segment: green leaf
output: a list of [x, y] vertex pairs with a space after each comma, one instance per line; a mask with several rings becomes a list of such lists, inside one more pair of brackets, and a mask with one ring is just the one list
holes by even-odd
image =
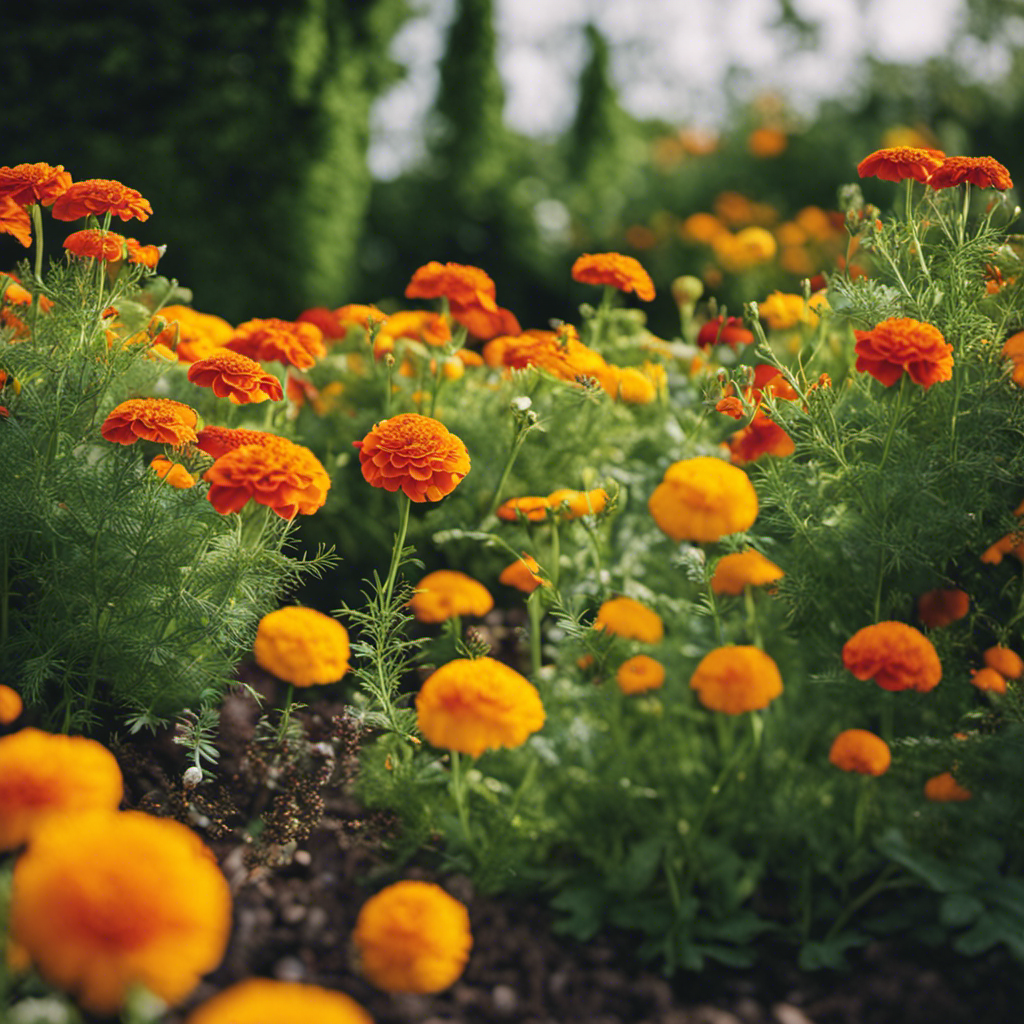
[[844, 954], [850, 949], [865, 945], [870, 940], [868, 936], [857, 932], [843, 932], [829, 939], [805, 943], [801, 948], [798, 958], [798, 965], [802, 970], [837, 969], [845, 969], [848, 965]]
[[953, 928], [966, 926], [977, 919], [985, 910], [984, 904], [977, 898], [966, 893], [958, 892], [949, 895], [943, 899], [940, 908], [940, 919], [945, 926]]
[[603, 923], [606, 895], [601, 889], [594, 887], [565, 888], [551, 900], [551, 906], [565, 915], [554, 922], [551, 929], [556, 933], [569, 935], [581, 941], [588, 941], [596, 935]]

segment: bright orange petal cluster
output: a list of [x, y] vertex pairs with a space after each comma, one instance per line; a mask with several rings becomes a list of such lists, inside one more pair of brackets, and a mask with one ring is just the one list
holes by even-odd
[[489, 340], [502, 335], [516, 336], [522, 333], [521, 325], [512, 312], [500, 306], [494, 312], [477, 305], [464, 306], [454, 303], [450, 309], [452, 319], [465, 327], [470, 335], [481, 340]]
[[704, 324], [699, 330], [696, 341], [697, 345], [703, 348], [708, 348], [716, 344], [725, 344], [734, 349], [754, 342], [754, 334], [743, 326], [743, 319], [739, 317], [717, 317]]
[[32, 239], [31, 232], [31, 219], [25, 208], [19, 205], [12, 199], [6, 196], [0, 196], [0, 234], [10, 234], [22, 245], [27, 248], [31, 246]]
[[23, 708], [23, 702], [17, 691], [6, 685], [0, 683], [0, 725], [7, 725], [12, 723], [21, 715]]
[[891, 751], [886, 742], [876, 735], [864, 729], [848, 729], [837, 735], [830, 749], [829, 758], [830, 763], [844, 771], [876, 776], [884, 774], [891, 765]]
[[437, 261], [432, 261], [415, 271], [405, 291], [406, 298], [423, 298], [428, 299], [446, 297], [451, 303], [464, 307], [478, 307], [491, 312], [497, 312], [495, 283], [481, 268], [449, 262], [444, 264]]
[[140, 265], [152, 270], [156, 268], [165, 248], [154, 245], [143, 245], [133, 238], [129, 236], [126, 240], [127, 258], [129, 263]]
[[529, 330], [516, 337], [503, 336], [493, 339], [484, 347], [483, 358], [488, 365], [520, 369], [535, 367], [543, 370], [560, 380], [578, 384], [583, 378], [593, 378], [608, 392], [614, 394], [618, 385], [618, 375], [600, 354], [580, 342], [576, 330], [570, 324], [557, 331]]
[[711, 581], [711, 588], [716, 594], [741, 595], [747, 586], [763, 586], [774, 582], [784, 576], [783, 570], [755, 550], [750, 550], [724, 556], [717, 562]]
[[249, 320], [239, 325], [225, 347], [260, 362], [278, 361], [305, 371], [326, 354], [321, 330], [312, 323], [287, 321], [275, 318]]
[[416, 590], [409, 602], [409, 606], [416, 618], [421, 622], [433, 624], [444, 622], [455, 616], [484, 616], [493, 609], [494, 601], [486, 587], [466, 574], [455, 570], [439, 570], [424, 576], [416, 586]]
[[603, 488], [598, 488], [587, 491], [581, 491], [565, 488], [561, 488], [550, 493], [546, 499], [549, 507], [565, 520], [572, 521], [587, 515], [599, 515], [607, 506], [609, 496]]
[[196, 485], [196, 480], [182, 464], [173, 463], [163, 455], [158, 455], [150, 462], [150, 467], [159, 477], [167, 482], [172, 487], [178, 489], [189, 489]]
[[490, 749], [519, 747], [545, 723], [545, 713], [539, 694], [529, 681], [507, 665], [487, 657], [475, 659], [456, 659], [440, 667], [423, 684], [416, 699], [419, 728], [428, 742], [437, 747], [477, 756]]
[[658, 643], [663, 639], [664, 631], [662, 619], [656, 612], [637, 601], [627, 597], [617, 597], [605, 601], [600, 607], [593, 624], [595, 629], [601, 629], [618, 636], [646, 643]]
[[464, 971], [472, 946], [469, 916], [464, 905], [433, 883], [407, 880], [394, 883], [372, 897], [361, 907], [352, 936], [362, 972], [373, 985], [387, 992], [433, 993], [442, 991], [454, 983]]
[[16, 863], [12, 881], [11, 938], [25, 950], [46, 981], [73, 993], [84, 1008], [103, 1016], [117, 1012], [134, 986], [142, 985], [171, 1005], [186, 997], [203, 975], [219, 965], [227, 944], [231, 920], [230, 890], [213, 857], [193, 832], [177, 822], [136, 812], [91, 811], [57, 816], [37, 830], [28, 849]]
[[843, 649], [843, 661], [848, 671], [861, 680], [873, 679], [881, 688], [890, 691], [913, 690], [926, 693], [936, 687], [941, 679], [942, 667], [934, 646], [920, 631], [904, 623], [893, 621], [885, 621], [862, 628], [847, 641]]
[[728, 714], [739, 714], [763, 708], [782, 693], [783, 687], [781, 676], [773, 659], [755, 646], [731, 646], [713, 650], [702, 659], [691, 677], [690, 688], [695, 690], [702, 705], [708, 709]]
[[856, 370], [870, 374], [887, 387], [897, 384], [905, 369], [913, 381], [926, 389], [934, 384], [952, 379], [953, 347], [947, 343], [937, 327], [909, 318], [891, 318], [880, 323], [870, 331], [855, 331]]
[[1024, 662], [1018, 654], [1011, 649], [1001, 646], [994, 646], [987, 649], [983, 655], [985, 665], [995, 670], [1005, 677], [1011, 679], [1019, 679], [1024, 672]]
[[72, 185], [71, 175], [65, 171], [62, 165], [52, 166], [45, 163], [26, 163], [13, 166], [0, 167], [0, 198], [8, 197], [21, 207], [38, 203], [44, 206], [49, 206]]
[[1007, 680], [997, 671], [989, 666], [972, 671], [971, 684], [981, 691], [1005, 694], [1007, 690]]
[[150, 203], [136, 190], [128, 187], [117, 181], [104, 179], [88, 179], [75, 182], [56, 199], [51, 210], [53, 218], [63, 221], [71, 221], [91, 215], [102, 216], [108, 213], [118, 217], [124, 222], [134, 218], [144, 222], [153, 212]]
[[170, 399], [150, 398], [127, 399], [114, 408], [101, 426], [101, 434], [108, 441], [126, 445], [133, 444], [140, 438], [178, 447], [198, 439], [194, 429], [198, 420], [197, 412], [187, 405]]
[[613, 252], [605, 253], [580, 255], [573, 264], [571, 275], [574, 280], [587, 284], [611, 287], [627, 293], [635, 293], [642, 301], [652, 301], [655, 297], [654, 285], [648, 273], [636, 258]]
[[231, 428], [216, 426], [208, 426], [200, 430], [195, 443], [197, 447], [216, 460], [230, 451], [246, 446], [259, 445], [279, 440], [278, 436], [269, 433], [241, 428]]
[[666, 674], [664, 666], [656, 660], [646, 655], [640, 654], [628, 659], [619, 666], [616, 675], [616, 681], [622, 693], [630, 695], [659, 688], [664, 684]]
[[758, 511], [757, 495], [749, 479], [743, 471], [719, 459], [701, 456], [674, 463], [666, 472], [663, 481], [650, 496], [648, 508], [658, 527], [672, 539], [705, 542], [717, 541], [723, 536], [748, 529], [755, 521]]
[[513, 587], [525, 593], [531, 593], [539, 586], [551, 586], [550, 582], [541, 575], [541, 568], [534, 558], [524, 552], [519, 559], [503, 569], [498, 578], [499, 582], [505, 585]]
[[545, 522], [552, 510], [548, 498], [543, 496], [523, 496], [508, 499], [497, 508], [495, 514], [499, 519], [509, 522], [517, 522], [521, 517], [531, 522]]
[[250, 978], [225, 989], [193, 1011], [187, 1019], [186, 1024], [373, 1024], [372, 1018], [353, 1000], [343, 993], [311, 985], [258, 978]]
[[939, 802], [963, 802], [971, 799], [973, 794], [967, 789], [959, 784], [950, 772], [944, 772], [930, 778], [926, 781], [924, 788], [925, 797], [930, 801]]
[[928, 179], [927, 184], [934, 189], [950, 188], [967, 183], [983, 189], [992, 188], [1003, 191], [1013, 187], [1013, 183], [1007, 168], [992, 157], [979, 157], [954, 156], [947, 157]]
[[168, 328], [159, 335], [157, 341], [175, 349], [179, 361], [190, 363], [208, 356], [221, 349], [234, 336], [234, 328], [226, 321], [214, 315], [202, 313], [186, 306], [173, 305], [162, 308], [158, 315], [168, 322]]
[[886, 181], [897, 182], [910, 178], [925, 183], [944, 161], [945, 155], [938, 151], [906, 146], [897, 146], [878, 150], [870, 154], [860, 162], [857, 169], [860, 177], [875, 177]]
[[372, 485], [393, 492], [400, 489], [414, 502], [438, 501], [451, 492], [470, 470], [470, 459], [465, 444], [438, 420], [413, 413], [406, 413], [378, 422], [362, 440], [354, 443], [358, 450], [364, 478]]
[[748, 425], [730, 436], [728, 443], [732, 462], [737, 465], [745, 465], [767, 455], [783, 457], [793, 454], [796, 446], [791, 436], [778, 424], [759, 410]]
[[69, 252], [81, 258], [93, 258], [109, 262], [125, 259], [127, 252], [127, 241], [124, 236], [112, 231], [105, 231], [98, 229], [87, 229], [70, 234], [64, 241], [63, 246]]
[[932, 590], [924, 593], [918, 598], [917, 607], [918, 616], [922, 624], [928, 628], [939, 628], [947, 626], [963, 618], [968, 614], [970, 603], [969, 595], [961, 589], [946, 588]]
[[234, 404], [256, 404], [267, 400], [280, 401], [283, 397], [283, 388], [277, 377], [265, 371], [258, 362], [232, 350], [224, 350], [197, 361], [190, 366], [187, 375], [189, 380], [199, 386], [211, 388], [216, 396], [222, 398], [227, 397]]
[[282, 680], [301, 687], [331, 684], [339, 681], [349, 669], [350, 646], [347, 630], [336, 620], [314, 609], [300, 606], [288, 606], [267, 614], [260, 620], [254, 645], [254, 657], [259, 666]]

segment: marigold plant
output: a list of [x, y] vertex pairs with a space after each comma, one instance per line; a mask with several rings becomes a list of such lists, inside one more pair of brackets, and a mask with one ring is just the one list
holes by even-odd
[[1007, 690], [1007, 679], [993, 668], [985, 667], [973, 671], [971, 677], [971, 684], [979, 690], [999, 694], [1005, 694]]
[[71, 184], [53, 203], [51, 214], [56, 220], [71, 221], [93, 215], [100, 217], [108, 213], [125, 221], [132, 219], [147, 220], [153, 211], [149, 202], [136, 190], [128, 187], [117, 181], [104, 179], [86, 179]]
[[279, 362], [304, 370], [308, 369], [326, 354], [322, 332], [314, 324], [306, 322], [293, 322], [275, 318], [263, 319], [253, 319], [238, 325], [231, 339], [225, 343], [227, 348], [260, 362]]
[[759, 648], [752, 646], [727, 646], [708, 652], [697, 666], [690, 680], [690, 688], [695, 690], [702, 705], [710, 710], [733, 715], [762, 709], [783, 692], [783, 681], [774, 660]]
[[494, 601], [486, 587], [466, 574], [455, 570], [438, 570], [425, 576], [416, 584], [415, 591], [409, 602], [409, 606], [416, 618], [421, 622], [434, 624], [444, 622], [455, 616], [484, 616], [493, 609]]
[[623, 694], [631, 695], [659, 688], [664, 684], [666, 673], [664, 665], [648, 655], [639, 654], [632, 657], [623, 662], [616, 671], [616, 681]]
[[927, 180], [927, 184], [934, 189], [950, 188], [963, 184], [972, 184], [981, 189], [993, 188], [1002, 191], [1014, 187], [1008, 169], [992, 157], [951, 156], [946, 158]]
[[6, 685], [0, 683], [0, 725], [8, 725], [14, 722], [21, 715], [23, 708], [23, 702], [17, 691]]
[[160, 478], [164, 480], [172, 487], [182, 490], [190, 489], [197, 483], [195, 478], [181, 463], [174, 463], [161, 454], [151, 460], [150, 467]]
[[1024, 672], [1024, 661], [1015, 651], [1000, 645], [989, 647], [984, 653], [983, 658], [986, 666], [995, 670], [1005, 677], [1011, 679], [1019, 679]]
[[723, 556], [716, 564], [711, 581], [712, 590], [717, 594], [741, 595], [747, 586], [762, 586], [773, 583], [784, 576], [783, 570], [754, 549]]
[[906, 146], [898, 146], [880, 149], [868, 155], [858, 165], [857, 170], [860, 177], [876, 177], [886, 181], [897, 182], [910, 178], [923, 183], [928, 181], [931, 176], [944, 162], [945, 155], [938, 151]]
[[198, 432], [195, 444], [201, 450], [216, 460], [229, 452], [242, 447], [267, 444], [281, 439], [276, 435], [266, 432], [240, 428], [232, 428], [217, 426], [207, 426]]
[[0, 167], [0, 197], [8, 197], [21, 207], [37, 204], [49, 206], [72, 185], [72, 178], [62, 165], [52, 166], [46, 163], [39, 162]]
[[536, 560], [524, 552], [521, 557], [501, 571], [498, 578], [500, 583], [513, 587], [527, 594], [531, 593], [539, 586], [550, 586], [550, 581], [545, 580], [541, 573], [540, 567]]
[[891, 762], [891, 752], [887, 743], [880, 737], [869, 731], [861, 729], [848, 729], [837, 735], [830, 748], [829, 761], [834, 765], [844, 771], [876, 776], [882, 775], [889, 769]]
[[653, 610], [630, 598], [622, 596], [605, 601], [600, 607], [594, 621], [594, 627], [624, 638], [652, 644], [660, 642], [664, 635], [664, 627], [661, 617]]
[[190, 366], [187, 374], [190, 381], [198, 386], [211, 388], [216, 397], [227, 397], [234, 404], [256, 404], [267, 400], [280, 401], [283, 397], [283, 389], [279, 380], [273, 375], [263, 370], [259, 363], [241, 354], [227, 350], [196, 361]]
[[101, 427], [101, 434], [106, 440], [123, 445], [133, 444], [140, 439], [155, 441], [175, 447], [180, 447], [197, 439], [195, 431], [199, 415], [193, 409], [183, 403], [168, 399], [148, 398], [136, 398], [123, 401], [109, 413]]
[[563, 488], [554, 491], [549, 494], [546, 500], [551, 509], [557, 511], [561, 517], [567, 520], [574, 520], [586, 515], [597, 515], [604, 511], [610, 498], [604, 488], [598, 488], [587, 491], [580, 491]]
[[973, 795], [970, 791], [958, 783], [952, 773], [947, 771], [934, 776], [927, 780], [924, 787], [924, 794], [927, 799], [934, 802], [964, 802], [971, 799]]
[[848, 671], [861, 680], [873, 679], [883, 689], [891, 691], [912, 690], [928, 692], [938, 685], [942, 675], [942, 666], [932, 643], [916, 629], [904, 623], [893, 621], [885, 621], [864, 627], [852, 636], [843, 647], [843, 661]]
[[0, 196], [0, 234], [12, 235], [23, 247], [28, 248], [32, 245], [31, 224], [31, 219], [27, 211], [8, 196]]
[[497, 310], [495, 284], [487, 273], [479, 268], [450, 262], [443, 264], [437, 261], [431, 261], [415, 271], [405, 290], [405, 297], [430, 299], [443, 297], [461, 306], [476, 306], [492, 312]]
[[654, 285], [648, 273], [636, 258], [613, 252], [608, 253], [584, 254], [578, 257], [572, 267], [571, 275], [573, 279], [582, 283], [610, 287], [628, 293], [635, 293], [642, 301], [652, 301], [655, 297]]
[[68, 235], [62, 244], [69, 253], [82, 258], [93, 258], [108, 262], [123, 260], [127, 254], [127, 240], [124, 236], [112, 231], [104, 231], [100, 229], [85, 229]]
[[499, 519], [509, 522], [517, 522], [521, 517], [531, 522], [545, 522], [552, 511], [552, 506], [548, 497], [529, 495], [509, 499], [504, 502], [496, 509], [495, 513]]
[[910, 318], [891, 318], [880, 323], [870, 331], [855, 331], [857, 360], [856, 369], [870, 374], [888, 388], [897, 383], [905, 370], [913, 381], [926, 389], [936, 383], [951, 380], [953, 364], [953, 347], [947, 343], [937, 327]]
[[343, 993], [312, 985], [258, 978], [250, 978], [221, 991], [192, 1012], [186, 1020], [186, 1024], [373, 1024], [372, 1018], [352, 999]]
[[962, 590], [954, 588], [941, 588], [926, 592], [918, 597], [917, 608], [918, 616], [922, 624], [928, 628], [939, 628], [947, 626], [965, 617], [969, 613], [970, 599], [967, 593]]
[[704, 456], [673, 463], [666, 472], [663, 481], [653, 492], [648, 503], [648, 508], [658, 527], [672, 539], [705, 542], [717, 541], [723, 536], [748, 529], [756, 519], [758, 510], [757, 494], [749, 479], [743, 471], [719, 459]]
[[312, 608], [300, 606], [288, 606], [269, 613], [260, 620], [253, 648], [254, 657], [260, 667], [284, 681], [300, 687], [331, 684], [339, 681], [349, 669], [350, 646], [347, 630], [340, 622]]

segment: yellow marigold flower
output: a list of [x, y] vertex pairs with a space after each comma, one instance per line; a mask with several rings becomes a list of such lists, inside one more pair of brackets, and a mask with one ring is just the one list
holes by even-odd
[[968, 614], [970, 600], [967, 593], [959, 589], [946, 588], [931, 590], [920, 595], [917, 602], [918, 617], [923, 625], [928, 628], [939, 628], [947, 626], [963, 618]]
[[514, 587], [525, 593], [531, 593], [539, 586], [551, 586], [551, 583], [540, 575], [541, 570], [539, 565], [533, 557], [523, 552], [520, 558], [502, 570], [498, 578], [500, 583]]
[[971, 684], [981, 691], [996, 693], [1001, 695], [1006, 693], [1007, 687], [1007, 680], [997, 671], [989, 666], [972, 671]]
[[196, 480], [182, 464], [173, 463], [163, 455], [157, 455], [150, 463], [150, 467], [157, 475], [171, 486], [177, 489], [190, 489], [196, 484]]
[[642, 301], [652, 301], [655, 296], [655, 290], [652, 280], [639, 261], [632, 257], [613, 252], [596, 254], [583, 254], [575, 260], [571, 273], [573, 279], [582, 283], [616, 288], [624, 292], [634, 292]]
[[729, 230], [721, 220], [713, 214], [706, 212], [697, 212], [685, 218], [679, 226], [679, 233], [681, 238], [709, 246], [716, 236]]
[[933, 645], [920, 631], [902, 622], [886, 621], [862, 628], [847, 641], [843, 649], [843, 661], [848, 671], [861, 680], [873, 679], [883, 689], [891, 691], [912, 690], [927, 692], [937, 686], [942, 676], [941, 663]]
[[690, 679], [690, 687], [695, 690], [702, 705], [711, 710], [729, 714], [738, 714], [763, 708], [782, 693], [783, 687], [781, 676], [773, 659], [755, 646], [732, 646], [715, 649], [702, 659]]
[[747, 475], [741, 470], [717, 458], [703, 456], [676, 462], [667, 470], [663, 481], [649, 498], [648, 508], [658, 527], [672, 539], [678, 541], [714, 542], [726, 535], [748, 529], [756, 519], [758, 508], [757, 494]]
[[437, 993], [451, 986], [463, 974], [472, 946], [472, 937], [468, 913], [464, 905], [433, 883], [407, 880], [392, 884], [368, 900], [360, 910], [352, 936], [362, 972], [373, 985], [387, 992]]
[[74, 994], [83, 1007], [100, 1016], [116, 1013], [133, 987], [140, 984], [171, 1005], [181, 1000], [195, 987], [200, 977], [217, 966], [226, 948], [231, 922], [231, 891], [212, 856], [193, 832], [177, 822], [136, 812], [88, 811], [54, 817], [36, 832], [28, 849], [16, 863], [12, 880], [11, 933], [47, 981]]
[[32, 728], [26, 728], [0, 739], [0, 851], [16, 848], [31, 838], [47, 818], [75, 810], [116, 809], [123, 795], [122, 777], [116, 759], [104, 746], [90, 739], [48, 733]]
[[986, 650], [983, 655], [985, 665], [995, 670], [1005, 677], [1011, 679], [1019, 679], [1024, 671], [1024, 660], [1011, 649], [997, 645]]
[[[811, 239], [818, 242], [826, 242], [837, 233], [837, 228], [827, 212], [817, 206], [812, 205], [802, 208], [796, 215], [794, 220], [798, 227]], [[842, 229], [842, 219], [840, 215], [839, 220], [839, 228]]]
[[13, 722], [21, 715], [23, 708], [23, 703], [19, 694], [13, 688], [0, 683], [0, 725], [7, 725]]
[[453, 570], [438, 570], [423, 577], [417, 585], [409, 606], [418, 620], [427, 623], [441, 623], [453, 617], [462, 615], [483, 616], [492, 610], [494, 604], [492, 596], [484, 586], [464, 573]]
[[[784, 293], [775, 290], [758, 307], [759, 315], [767, 320], [769, 327], [775, 330], [788, 330], [803, 324], [815, 324], [819, 318], [809, 303], [805, 301], [803, 295]], [[819, 307], [823, 301], [819, 299], [816, 303]]]
[[664, 666], [656, 660], [646, 655], [640, 654], [628, 659], [619, 666], [616, 675], [616, 681], [622, 693], [629, 695], [659, 688], [664, 684], [666, 674]]
[[951, 772], [944, 772], [930, 778], [925, 782], [924, 791], [925, 796], [929, 801], [940, 802], [962, 802], [971, 799], [973, 794], [968, 790], [958, 784]]
[[755, 550], [749, 550], [724, 556], [717, 562], [711, 582], [712, 590], [717, 594], [741, 595], [747, 586], [762, 586], [776, 581], [784, 576], [783, 570]]
[[230, 323], [215, 315], [203, 313], [183, 305], [172, 305], [161, 308], [159, 316], [168, 322], [168, 326], [158, 337], [156, 341], [174, 349], [180, 362], [190, 363], [209, 356], [222, 349], [233, 336], [235, 330]]
[[[608, 494], [603, 488], [599, 488], [586, 491], [579, 491], [566, 488], [562, 488], [554, 491], [546, 497], [547, 504], [562, 517], [567, 520], [573, 520], [583, 516], [600, 514], [606, 508], [608, 501]], [[567, 503], [567, 507], [563, 509], [563, 503]]]
[[629, 639], [652, 644], [660, 642], [664, 635], [663, 623], [659, 615], [651, 609], [628, 597], [617, 597], [604, 602], [600, 607], [593, 625], [595, 629], [603, 629], [613, 634]]
[[185, 1024], [374, 1024], [368, 1013], [347, 995], [317, 986], [258, 978], [252, 978], [225, 989], [193, 1011]]
[[886, 742], [876, 735], [864, 729], [849, 729], [840, 733], [834, 740], [829, 753], [829, 762], [844, 771], [876, 776], [884, 774], [891, 765], [891, 752]]
[[254, 645], [255, 660], [260, 667], [284, 681], [297, 686], [323, 685], [338, 682], [349, 669], [350, 646], [346, 629], [336, 620], [314, 609], [300, 606], [288, 606], [267, 614], [260, 620]]
[[513, 748], [521, 745], [545, 723], [545, 712], [538, 692], [525, 678], [503, 663], [486, 657], [475, 659], [456, 659], [437, 669], [424, 683], [416, 699], [419, 728], [427, 740], [434, 746], [476, 756], [487, 750], [500, 747]]
[[634, 367], [623, 367], [618, 369], [615, 392], [613, 397], [628, 404], [649, 404], [657, 400], [658, 394], [657, 387], [652, 379], [641, 370]]

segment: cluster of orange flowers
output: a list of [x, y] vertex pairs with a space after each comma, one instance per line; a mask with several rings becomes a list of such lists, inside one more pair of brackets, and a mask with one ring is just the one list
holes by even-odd
[[599, 515], [607, 507], [609, 496], [603, 488], [580, 491], [561, 487], [547, 496], [523, 496], [506, 500], [496, 511], [498, 518], [508, 522], [515, 522], [523, 519], [529, 522], [543, 522], [552, 517], [570, 521], [589, 515]]
[[934, 189], [952, 188], [966, 183], [983, 189], [992, 188], [1003, 191], [1011, 188], [1013, 184], [1008, 171], [1002, 164], [990, 157], [946, 156], [942, 151], [908, 146], [897, 146], [877, 150], [863, 159], [858, 166], [859, 177], [877, 177], [883, 180], [895, 182], [911, 179], [926, 184]]

